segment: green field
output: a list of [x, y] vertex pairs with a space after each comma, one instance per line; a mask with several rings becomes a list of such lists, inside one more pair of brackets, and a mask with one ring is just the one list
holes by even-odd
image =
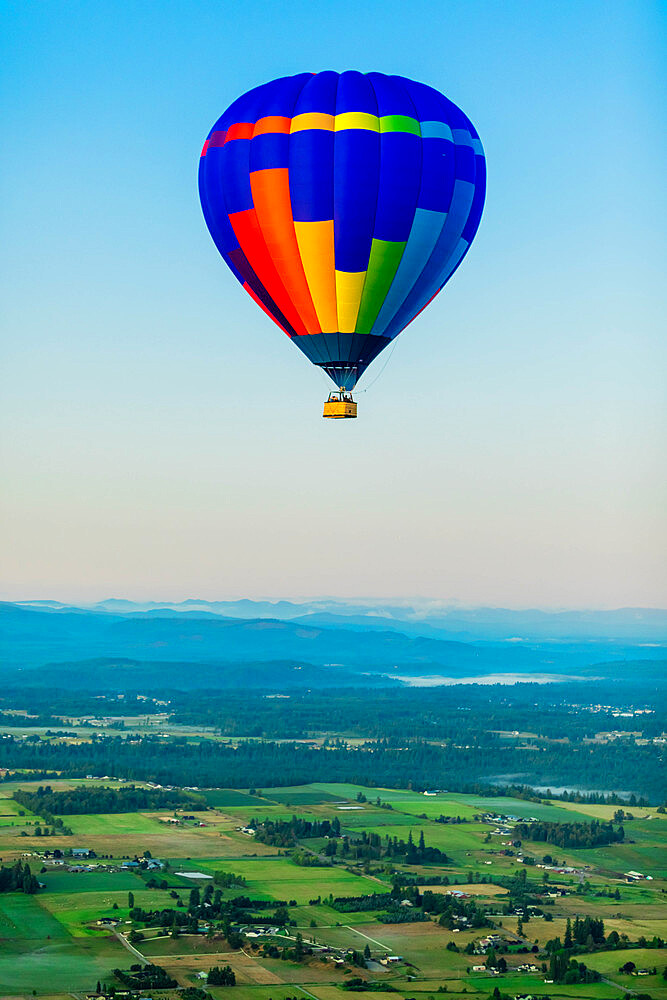
[[[108, 932], [94, 927], [95, 922], [102, 917], [124, 920], [128, 919], [128, 893], [116, 891], [91, 891], [83, 892], [60, 893], [52, 895], [45, 894], [39, 898], [43, 908], [52, 914], [72, 936], [99, 936]], [[168, 905], [169, 901], [165, 892], [158, 890], [135, 889], [133, 893], [136, 905], [148, 908], [158, 908]]]
[[369, 894], [387, 891], [388, 883], [382, 884], [361, 874], [355, 875], [343, 869], [314, 867], [304, 868], [297, 866], [287, 856], [273, 858], [241, 859], [231, 862], [226, 859], [208, 860], [197, 859], [197, 868], [204, 872], [211, 873], [216, 870], [228, 871], [241, 876], [247, 880], [247, 892], [258, 898], [289, 900], [294, 899], [300, 904], [307, 903], [309, 899], [330, 894], [335, 896]]
[[84, 942], [74, 939], [63, 925], [42, 903], [44, 898], [11, 893], [0, 895], [0, 993], [15, 993], [19, 991], [37, 989], [40, 993], [60, 989], [85, 989], [100, 976], [104, 977], [123, 958], [119, 943], [108, 939]]
[[90, 892], [107, 891], [136, 891], [145, 888], [145, 883], [138, 875], [128, 871], [121, 871], [109, 872], [102, 869], [87, 872], [73, 873], [60, 868], [54, 868], [40, 875], [40, 879], [44, 881], [48, 894], [57, 893], [73, 893], [82, 894]]

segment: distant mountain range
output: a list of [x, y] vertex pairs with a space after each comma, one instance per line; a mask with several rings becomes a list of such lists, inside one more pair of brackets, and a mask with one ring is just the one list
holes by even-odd
[[417, 609], [401, 608], [363, 609], [350, 605], [280, 603], [267, 606], [291, 617], [263, 616], [256, 612], [268, 608], [263, 602], [183, 602], [178, 605], [145, 605], [116, 600], [102, 602], [93, 608], [72, 608], [51, 601], [0, 604], [0, 655], [7, 680], [14, 672], [41, 669], [48, 676], [58, 665], [97, 661], [99, 667], [135, 676], [140, 664], [198, 664], [210, 683], [230, 684], [230, 665], [252, 665], [257, 683], [273, 675], [267, 665], [281, 663], [278, 673], [287, 682], [315, 686], [360, 683], [363, 678], [432, 676], [462, 678], [496, 674], [596, 676], [595, 664], [632, 659], [660, 660], [666, 654], [667, 612], [639, 609], [611, 612], [518, 612], [495, 609], [454, 610], [417, 618]]
[[301, 602], [240, 600], [236, 601], [212, 601], [189, 599], [179, 602], [139, 602], [112, 598], [87, 606], [75, 608], [56, 601], [33, 601], [17, 602], [17, 606], [56, 611], [95, 611], [124, 616], [149, 613], [169, 618], [173, 612], [200, 618], [211, 616], [241, 619], [270, 619], [284, 621], [299, 621], [328, 628], [363, 628], [388, 629], [414, 635], [429, 635], [466, 641], [510, 641], [518, 639], [535, 640], [542, 642], [568, 640], [592, 640], [667, 643], [667, 609], [625, 608], [610, 610], [583, 610], [545, 611], [537, 609], [516, 610], [499, 608], [446, 606], [437, 602], [395, 604], [380, 602], [348, 602], [325, 599]]

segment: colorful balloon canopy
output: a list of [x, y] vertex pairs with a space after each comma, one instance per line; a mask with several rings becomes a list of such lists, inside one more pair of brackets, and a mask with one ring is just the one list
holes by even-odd
[[253, 89], [234, 102], [217, 121], [204, 144], [200, 160], [199, 187], [204, 217], [220, 254], [244, 288], [313, 363], [323, 368], [339, 388], [351, 389], [374, 358], [418, 315], [443, 287], [465, 256], [480, 222], [485, 193], [485, 161], [479, 136], [463, 112], [435, 89], [402, 77], [370, 73], [328, 71], [282, 78]]

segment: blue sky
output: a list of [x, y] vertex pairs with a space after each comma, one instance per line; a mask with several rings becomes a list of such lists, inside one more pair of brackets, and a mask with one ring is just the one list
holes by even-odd
[[[664, 6], [647, 2], [300, 2], [24, 2], [1, 4], [3, 136], [1, 288], [2, 330], [3, 597], [90, 600], [103, 597], [402, 596], [513, 606], [661, 605], [665, 603], [665, 343], [664, 330], [665, 205]], [[324, 68], [374, 70], [414, 77], [441, 89], [471, 117], [484, 143], [489, 175], [486, 209], [472, 250], [444, 293], [400, 338], [385, 370], [359, 401], [358, 421], [322, 421], [320, 412], [329, 381], [299, 353], [241, 290], [218, 256], [201, 217], [195, 185], [199, 151], [213, 120], [244, 90], [280, 75]], [[369, 386], [384, 365], [385, 353], [362, 382]]]

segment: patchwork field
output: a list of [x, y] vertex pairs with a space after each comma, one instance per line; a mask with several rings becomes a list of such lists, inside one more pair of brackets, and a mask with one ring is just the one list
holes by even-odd
[[[503, 999], [526, 995], [562, 1000], [619, 1000], [631, 993], [647, 994], [654, 1000], [667, 1000], [666, 948], [643, 946], [667, 935], [667, 818], [643, 809], [625, 823], [625, 842], [591, 849], [567, 849], [534, 841], [512, 846], [515, 818], [523, 817], [563, 823], [608, 819], [608, 807], [444, 793], [428, 797], [413, 791], [323, 784], [264, 790], [216, 789], [205, 792], [208, 809], [182, 815], [176, 810], [72, 815], [65, 818], [72, 836], [36, 837], [33, 830], [44, 820], [21, 808], [11, 797], [13, 785], [0, 785], [0, 852], [6, 865], [26, 861], [42, 885], [36, 893], [0, 892], [0, 997], [69, 996], [113, 980], [112, 970], [142, 960], [157, 962], [183, 987], [202, 983], [212, 966], [230, 965], [236, 976], [236, 987], [207, 987], [210, 997], [234, 1000], [287, 1000], [296, 996], [319, 1000], [344, 1000], [346, 982], [356, 977], [373, 983], [377, 1000], [433, 1000], [442, 991], [460, 1000], [475, 994], [486, 1000], [497, 985]], [[621, 938], [615, 950], [584, 949], [576, 958], [603, 977], [599, 982], [549, 983], [548, 941], [566, 936], [568, 925], [586, 916], [603, 920], [606, 937], [615, 930]], [[333, 859], [323, 856], [330, 842], [326, 836], [298, 838], [289, 844], [263, 843], [259, 835], [240, 832], [253, 819], [290, 825], [294, 816], [306, 822], [339, 821], [341, 832]], [[351, 847], [374, 836], [382, 851], [388, 838], [418, 843], [422, 834], [425, 845], [446, 852], [448, 861], [407, 861], [400, 857], [354, 857]], [[477, 927], [432, 913], [419, 920], [414, 895], [429, 890], [444, 901], [459, 898], [459, 914], [488, 913]], [[240, 948], [221, 918], [206, 919], [205, 893], [233, 911], [237, 899], [247, 899], [245, 920], [238, 919]], [[478, 942], [493, 932], [505, 949], [506, 973], [472, 969], [487, 962]], [[161, 866], [152, 870], [119, 870], [124, 858], [159, 858]], [[385, 922], [387, 899], [398, 879], [404, 881], [394, 897], [398, 922]], [[494, 836], [495, 823], [483, 820], [486, 813], [504, 814], [509, 834]], [[538, 867], [547, 854], [576, 870], [565, 873]], [[534, 913], [516, 892], [525, 882], [540, 903]], [[73, 865], [71, 847], [85, 847], [98, 855]], [[618, 970], [628, 960], [647, 973], [633, 976]], [[629, 883], [623, 874], [632, 868], [652, 878]], [[330, 897], [350, 900], [342, 910], [330, 904]], [[150, 996], [171, 1000], [172, 993], [154, 990]], [[277, 920], [284, 921], [267, 936], [261, 932]], [[59, 864], [44, 852], [63, 851]], [[442, 816], [459, 817], [461, 822], [436, 822]], [[342, 856], [344, 837], [349, 838], [350, 854]], [[165, 913], [153, 923], [140, 916]], [[173, 930], [174, 912], [185, 922]], [[517, 969], [535, 963], [538, 973]], [[62, 789], [85, 783], [61, 781]], [[401, 960], [382, 965], [388, 954]], [[371, 896], [385, 901], [374, 907]]]

